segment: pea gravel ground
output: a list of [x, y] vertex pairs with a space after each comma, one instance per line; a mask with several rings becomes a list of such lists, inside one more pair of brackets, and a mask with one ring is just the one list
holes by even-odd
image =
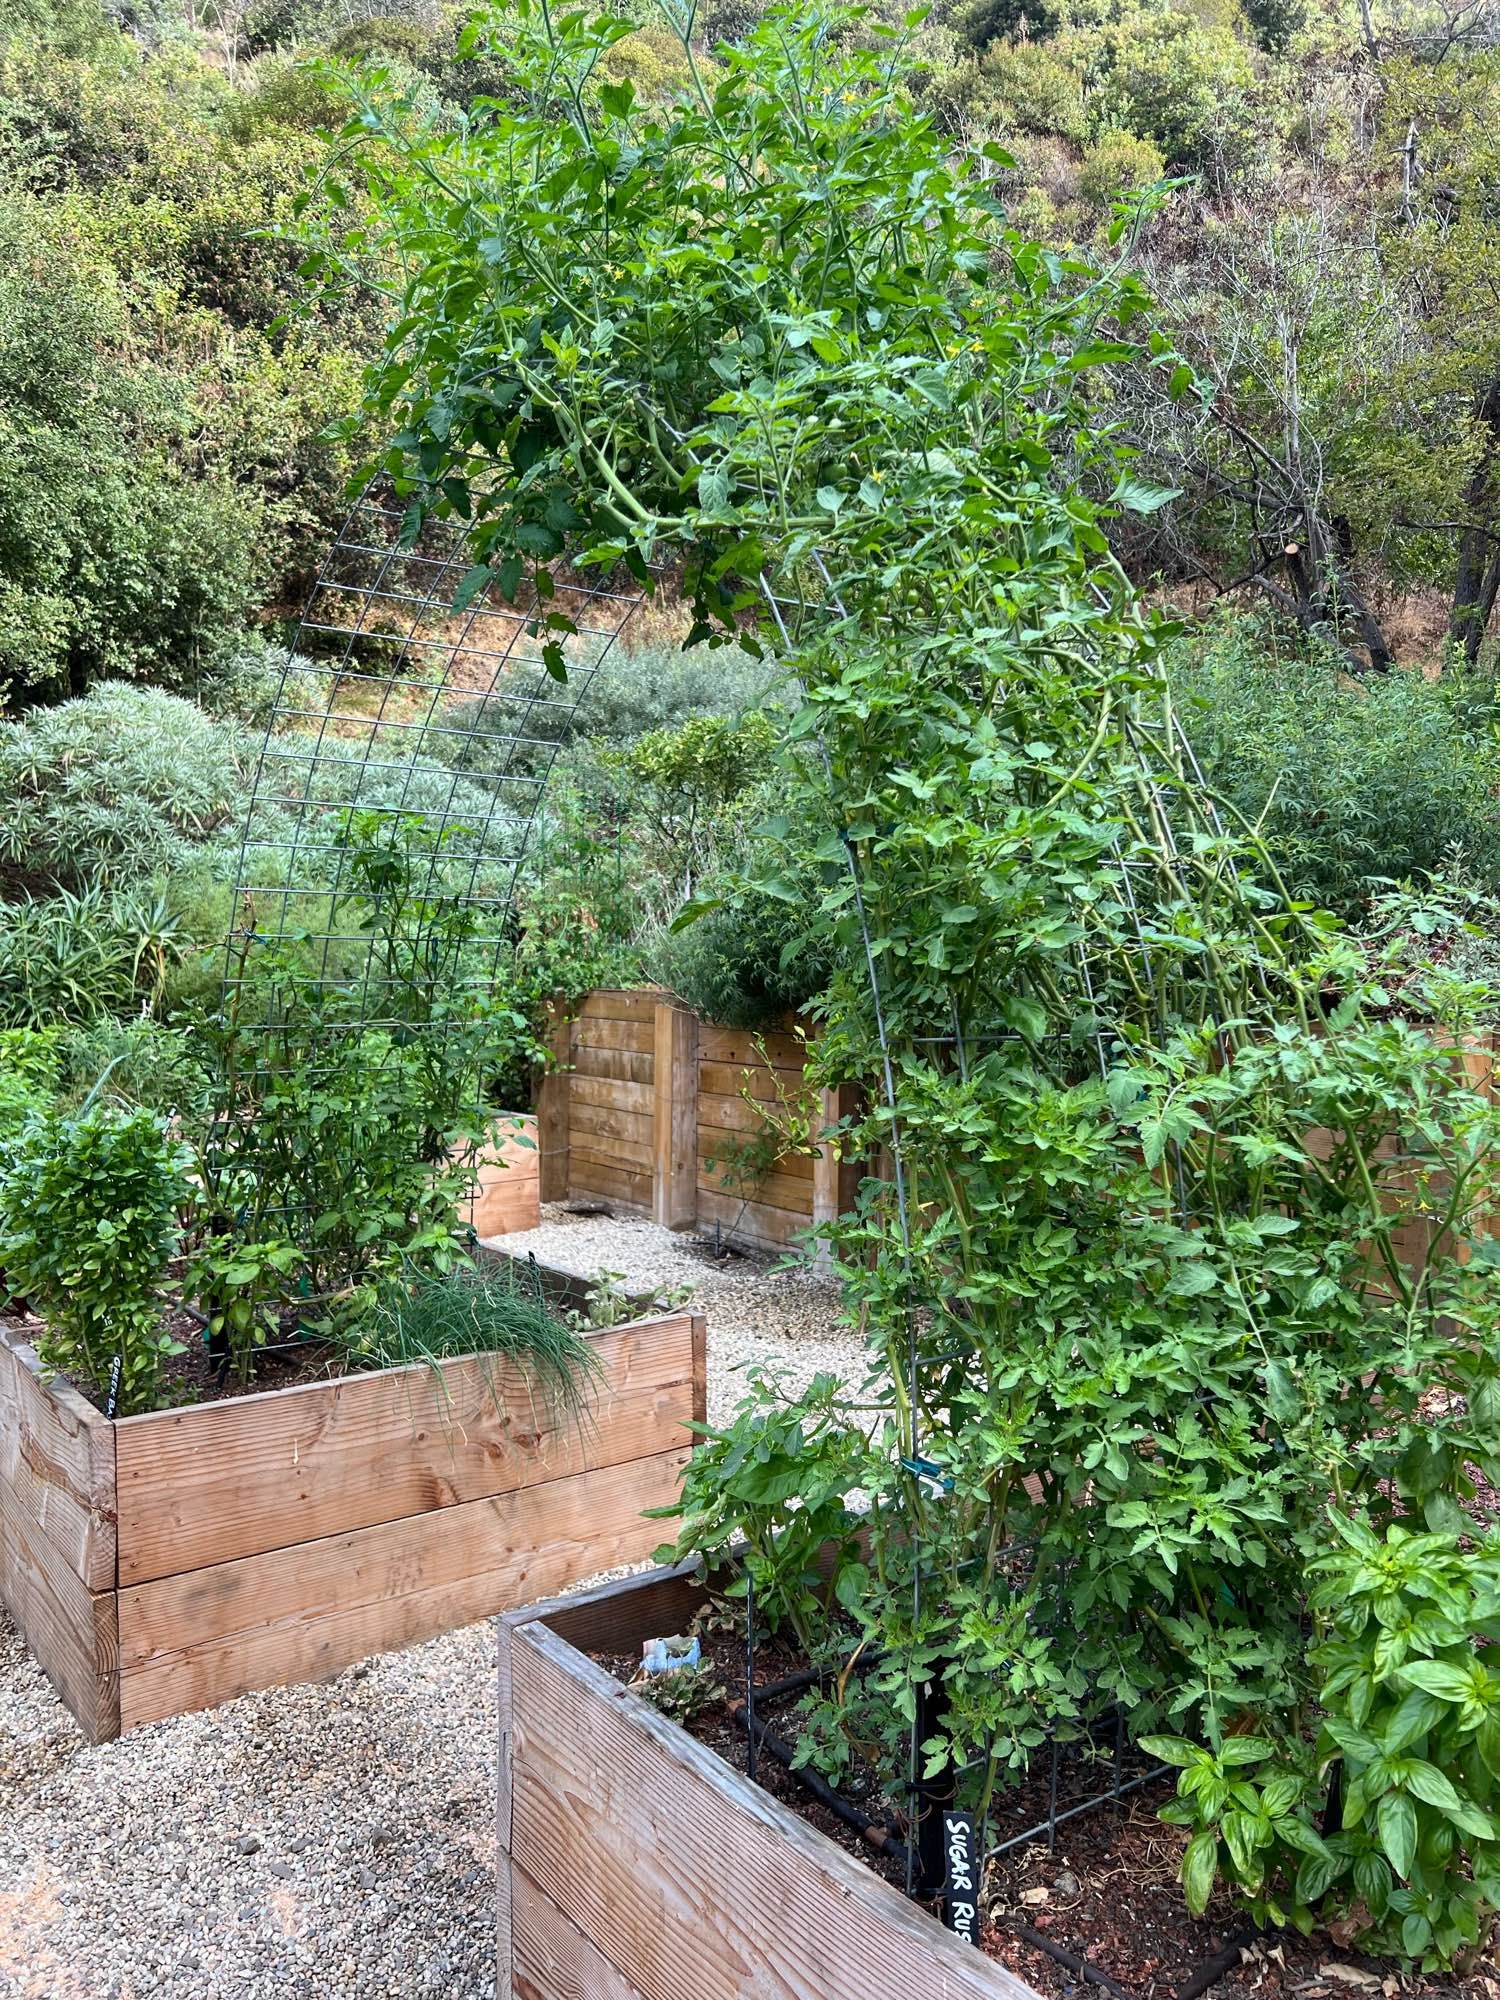
[[[214, 1711], [151, 1726], [110, 1744], [88, 1747], [0, 1610], [0, 1996], [5, 2000], [333, 2000], [489, 2000], [495, 1991], [493, 1861], [494, 1708], [491, 1628], [485, 1623], [355, 1667], [328, 1683], [249, 1696]], [[857, 1374], [859, 1347], [837, 1323], [837, 1290], [828, 1278], [748, 1260], [707, 1261], [684, 1240], [642, 1221], [548, 1213], [540, 1230], [502, 1241], [583, 1273], [608, 1268], [643, 1286], [693, 1283], [710, 1323], [710, 1411], [723, 1416], [739, 1398], [746, 1363], [768, 1364], [794, 1385], [821, 1369]]]

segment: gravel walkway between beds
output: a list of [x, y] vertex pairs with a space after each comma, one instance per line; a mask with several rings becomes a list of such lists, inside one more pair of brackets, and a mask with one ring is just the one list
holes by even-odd
[[[248, 1696], [214, 1711], [147, 1727], [111, 1744], [88, 1747], [0, 1610], [0, 1995], [5, 2000], [263, 2000], [491, 2000], [495, 1990], [493, 1852], [494, 1647], [488, 1622], [353, 1668], [329, 1683]], [[710, 1324], [710, 1407], [722, 1417], [738, 1400], [743, 1363], [771, 1363], [793, 1384], [824, 1368], [851, 1374], [861, 1365], [857, 1343], [837, 1325], [837, 1290], [828, 1278], [745, 1260], [707, 1261], [683, 1240], [638, 1219], [574, 1218], [551, 1210], [541, 1230], [504, 1241], [577, 1271], [615, 1270], [643, 1286], [693, 1283]]]
[[726, 1420], [745, 1391], [744, 1368], [765, 1365], [794, 1393], [821, 1370], [858, 1378], [865, 1358], [858, 1337], [838, 1323], [838, 1287], [833, 1279], [772, 1257], [715, 1257], [703, 1242], [686, 1233], [674, 1234], [640, 1218], [581, 1216], [548, 1206], [540, 1229], [491, 1239], [496, 1246], [513, 1253], [530, 1251], [543, 1263], [591, 1276], [602, 1268], [620, 1274], [629, 1290], [639, 1287], [694, 1285], [693, 1306], [707, 1315], [709, 1335], [709, 1411], [711, 1421]]

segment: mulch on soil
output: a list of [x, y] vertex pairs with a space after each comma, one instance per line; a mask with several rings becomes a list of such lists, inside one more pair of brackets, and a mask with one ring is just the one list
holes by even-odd
[[[283, 1330], [284, 1343], [257, 1350], [254, 1379], [243, 1386], [233, 1374], [225, 1375], [207, 1351], [200, 1322], [189, 1313], [170, 1312], [163, 1315], [162, 1329], [182, 1344], [183, 1352], [165, 1357], [162, 1364], [163, 1408], [185, 1407], [332, 1379], [352, 1371], [338, 1351], [319, 1341], [297, 1337], [295, 1314]], [[37, 1316], [12, 1312], [6, 1321], [31, 1345], [45, 1326]], [[106, 1388], [67, 1374], [63, 1378], [97, 1409], [105, 1410]]]

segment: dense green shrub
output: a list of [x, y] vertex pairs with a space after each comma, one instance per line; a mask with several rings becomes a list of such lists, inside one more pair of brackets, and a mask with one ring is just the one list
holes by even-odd
[[282, 325], [294, 297], [297, 254], [280, 232], [314, 152], [307, 79], [273, 63], [262, 85], [242, 70], [237, 89], [178, 20], [175, 33], [121, 31], [95, 0], [65, 10], [40, 5], [0, 28], [0, 401], [0, 706], [53, 698], [104, 677], [148, 679], [189, 693], [268, 600], [290, 601], [343, 509], [354, 446], [327, 431], [353, 401], [366, 302]]
[[1085, 61], [1097, 84], [1092, 101], [1108, 119], [1157, 144], [1173, 166], [1202, 168], [1222, 157], [1238, 165], [1252, 146], [1253, 119], [1249, 102], [1255, 77], [1251, 56], [1231, 25], [1202, 19], [1197, 13], [1157, 4], [1140, 10], [1087, 42]]
[[201, 1042], [190, 1032], [141, 1015], [124, 1020], [106, 1016], [54, 1031], [55, 1095], [61, 1109], [76, 1109], [96, 1094], [106, 1102], [172, 1116], [175, 1128], [189, 1134], [201, 1131], [211, 1105], [212, 1083]]
[[0, 1028], [0, 1148], [24, 1126], [33, 1113], [46, 1109], [57, 1089], [60, 1076], [59, 1029]]
[[20, 721], [0, 724], [0, 793], [7, 801], [0, 823], [0, 882], [69, 888], [134, 881], [172, 867], [234, 822], [243, 802], [246, 747], [235, 730], [209, 718], [191, 702], [157, 690], [110, 682], [58, 707], [33, 711]]
[[188, 1151], [168, 1137], [164, 1121], [146, 1112], [98, 1106], [71, 1117], [47, 1110], [33, 1117], [4, 1153], [0, 1176], [0, 1268], [11, 1294], [22, 1297], [46, 1319], [36, 1344], [43, 1362], [104, 1397], [114, 1394], [120, 1415], [151, 1408], [158, 1401], [161, 1359], [180, 1347], [164, 1329], [158, 1289], [180, 1242], [178, 1214], [189, 1198]]
[[663, 883], [683, 901], [690, 899], [705, 856], [710, 853], [715, 827], [768, 773], [778, 732], [769, 717], [756, 713], [736, 721], [724, 716], [696, 715], [674, 727], [650, 731], [621, 750], [607, 753], [605, 760], [620, 778], [633, 821], [636, 842]]
[[1150, 142], [1124, 130], [1104, 133], [1086, 152], [1079, 173], [1080, 192], [1091, 204], [1103, 208], [1116, 193], [1147, 187], [1163, 175], [1165, 165], [1161, 152]]
[[[673, 728], [695, 717], [736, 718], [755, 710], [773, 711], [784, 706], [786, 699], [775, 664], [730, 648], [708, 655], [659, 642], [630, 646], [624, 640], [611, 650], [584, 690], [576, 708], [529, 714], [522, 733], [562, 749], [581, 741], [619, 747], [655, 729]], [[466, 770], [531, 770], [546, 762], [549, 752], [522, 745], [509, 747], [521, 717], [499, 688], [491, 695], [453, 706], [425, 745], [429, 753]], [[452, 734], [453, 729], [470, 732], [467, 737]]]
[[749, 882], [731, 889], [724, 902], [678, 932], [665, 934], [647, 960], [651, 975], [673, 989], [705, 1020], [735, 1028], [759, 1030], [776, 1026], [787, 1013], [804, 1009], [826, 986], [833, 966], [827, 939], [813, 919], [822, 892], [820, 883], [809, 877], [804, 901], [789, 901]]
[[105, 259], [39, 220], [35, 204], [13, 198], [0, 204], [0, 701], [67, 689], [110, 674], [185, 682], [247, 616], [256, 589], [257, 504], [211, 476], [197, 477], [169, 448], [182, 428], [178, 400], [165, 377], [130, 373], [115, 357], [130, 340], [127, 296]]
[[303, 655], [253, 633], [214, 663], [200, 680], [194, 694], [199, 707], [211, 715], [240, 721], [262, 731], [281, 715], [287, 719], [287, 726], [305, 729], [329, 707], [329, 672]]
[[945, 73], [935, 82], [935, 92], [951, 123], [993, 133], [1003, 140], [1016, 134], [1056, 134], [1079, 141], [1087, 130], [1083, 80], [1077, 67], [1052, 44], [1025, 42], [992, 44], [979, 58]]
[[1280, 639], [1266, 618], [1231, 616], [1176, 644], [1168, 663], [1187, 729], [1208, 778], [1246, 822], [1258, 824], [1292, 894], [1349, 915], [1359, 912], [1376, 882], [1441, 873], [1449, 850], [1459, 849], [1483, 884], [1500, 889], [1500, 770], [1493, 741], [1468, 733], [1455, 716], [1447, 687], [1405, 670], [1351, 682], [1339, 659]]

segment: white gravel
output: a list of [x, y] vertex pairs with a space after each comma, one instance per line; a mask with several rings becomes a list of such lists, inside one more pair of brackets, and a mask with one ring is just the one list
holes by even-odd
[[831, 1277], [773, 1257], [714, 1257], [691, 1236], [669, 1232], [642, 1218], [581, 1216], [548, 1206], [541, 1228], [490, 1239], [494, 1246], [515, 1254], [533, 1253], [540, 1262], [589, 1277], [602, 1269], [620, 1273], [629, 1288], [694, 1286], [692, 1305], [708, 1316], [710, 1421], [725, 1421], [745, 1392], [744, 1369], [764, 1365], [794, 1394], [820, 1371], [860, 1380], [865, 1356], [857, 1335], [840, 1323], [838, 1285]]
[[[0, 1995], [5, 2000], [206, 2000], [492, 2000], [495, 1991], [493, 1849], [494, 1738], [493, 1639], [489, 1622], [356, 1666], [329, 1683], [262, 1693], [89, 1748], [0, 1609]], [[856, 1376], [863, 1360], [856, 1340], [837, 1324], [837, 1287], [827, 1277], [746, 1260], [705, 1261], [682, 1239], [634, 1218], [578, 1218], [550, 1209], [540, 1230], [497, 1241], [582, 1273], [608, 1267], [645, 1287], [693, 1283], [710, 1324], [710, 1413], [722, 1418], [740, 1397], [744, 1363], [765, 1362], [795, 1386], [823, 1368]]]

